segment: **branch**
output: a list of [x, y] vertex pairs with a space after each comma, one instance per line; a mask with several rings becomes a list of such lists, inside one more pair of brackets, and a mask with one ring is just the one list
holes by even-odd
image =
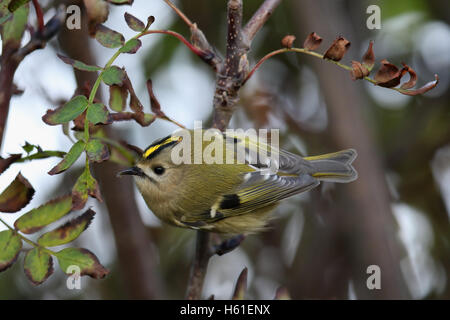
[[210, 245], [210, 233], [203, 231], [198, 231], [196, 239], [196, 248], [194, 260], [191, 269], [187, 289], [186, 298], [189, 300], [197, 300], [201, 298], [201, 296], [205, 275], [206, 277], [207, 268], [209, 260], [212, 255]]
[[257, 33], [262, 27], [271, 15], [275, 9], [281, 2], [281, 0], [266, 0], [255, 13], [252, 17], [248, 22], [243, 31], [244, 35], [248, 39], [246, 40], [251, 42]]
[[[229, 0], [227, 7], [227, 18], [228, 28], [227, 35], [226, 58], [224, 62], [216, 65], [217, 69], [216, 87], [213, 102], [214, 111], [213, 118], [213, 127], [223, 131], [227, 127], [233, 113], [234, 108], [238, 101], [238, 92], [249, 70], [247, 56], [248, 51], [250, 50], [252, 39], [265, 23], [272, 12], [282, 0], [266, 0], [256, 12], [251, 19], [244, 30], [242, 30], [242, 0]], [[218, 249], [225, 249], [217, 246], [215, 251], [211, 251], [210, 235], [202, 231], [198, 231], [197, 235], [195, 259], [191, 269], [187, 292], [187, 299], [197, 299], [201, 298], [201, 293], [209, 259], [213, 253], [218, 253]], [[207, 43], [206, 37], [204, 40]]]
[[34, 51], [45, 47], [47, 42], [60, 30], [65, 18], [65, 6], [60, 6], [54, 17], [51, 18], [41, 31], [39, 30], [33, 34], [28, 44], [21, 48], [9, 48], [7, 45], [3, 44], [3, 50], [0, 61], [1, 70], [0, 75], [0, 149], [1, 147], [9, 110], [10, 100], [14, 92], [13, 78], [17, 68], [23, 59], [29, 54]]

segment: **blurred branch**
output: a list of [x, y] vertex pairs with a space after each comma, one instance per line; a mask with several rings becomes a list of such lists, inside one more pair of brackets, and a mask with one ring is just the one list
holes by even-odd
[[3, 42], [2, 54], [0, 58], [0, 65], [1, 69], [0, 74], [0, 150], [2, 143], [4, 133], [9, 111], [10, 100], [15, 91], [15, 87], [13, 83], [13, 79], [16, 71], [19, 65], [24, 58], [35, 50], [44, 48], [49, 40], [53, 38], [54, 35], [58, 33], [65, 20], [65, 7], [61, 6], [57, 11], [54, 17], [51, 18], [42, 30], [32, 33], [30, 41], [23, 47], [10, 47], [8, 43]]
[[251, 42], [257, 33], [262, 27], [268, 19], [272, 14], [275, 9], [281, 2], [281, 0], [266, 0], [259, 8], [248, 22], [245, 27], [243, 31], [244, 36], [245, 36], [247, 41]]
[[[226, 57], [225, 61], [219, 65], [217, 70], [216, 87], [213, 102], [214, 111], [213, 118], [213, 127], [223, 131], [227, 127], [233, 113], [235, 105], [238, 101], [238, 92], [248, 71], [248, 66], [247, 53], [251, 46], [252, 39], [268, 18], [270, 14], [281, 1], [266, 0], [256, 12], [249, 22], [244, 33], [242, 29], [242, 0], [229, 0], [227, 6], [227, 17], [228, 29], [227, 34]], [[190, 275], [187, 291], [187, 299], [200, 299], [201, 293], [209, 259], [211, 255], [211, 247], [209, 234], [199, 231], [197, 232], [196, 251], [195, 256]]]

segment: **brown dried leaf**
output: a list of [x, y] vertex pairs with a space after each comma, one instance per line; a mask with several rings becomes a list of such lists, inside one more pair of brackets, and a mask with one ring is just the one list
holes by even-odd
[[439, 78], [437, 74], [435, 76], [435, 80], [430, 82], [429, 82], [420, 88], [413, 90], [399, 90], [400, 93], [411, 96], [414, 96], [426, 93], [427, 92], [436, 87], [439, 81]]
[[402, 83], [401, 89], [409, 89], [415, 86], [415, 85], [417, 81], [417, 76], [414, 70], [410, 67], [404, 63], [402, 63], [403, 67], [406, 69], [410, 76], [410, 77], [409, 81], [403, 84]]
[[407, 71], [404, 67], [400, 70], [394, 65], [390, 63], [384, 58], [381, 62], [381, 66], [374, 78], [377, 85], [384, 87], [391, 88], [397, 86], [400, 82], [401, 78]]
[[324, 59], [329, 59], [335, 61], [339, 61], [342, 59], [346, 52], [349, 48], [351, 44], [348, 40], [342, 37], [338, 37], [338, 38], [334, 40], [332, 44], [329, 48], [325, 53], [324, 55]]
[[0, 174], [4, 172], [10, 165], [21, 158], [21, 154], [11, 154], [8, 158], [4, 159], [5, 158], [0, 157]]
[[88, 27], [90, 35], [93, 36], [96, 32], [96, 27], [107, 20], [109, 12], [109, 8], [107, 2], [100, 0], [83, 0], [87, 12], [88, 20]]
[[353, 80], [362, 79], [369, 74], [369, 70], [363, 65], [360, 62], [356, 61], [352, 61], [352, 71], [350, 71], [351, 76]]
[[281, 42], [281, 45], [286, 48], [291, 49], [296, 38], [294, 35], [287, 35], [284, 37], [283, 38]]
[[27, 179], [22, 176], [19, 172], [15, 179], [0, 195], [0, 211], [3, 212], [13, 213], [19, 211], [29, 203], [34, 195], [35, 191]]
[[369, 70], [369, 72], [371, 71], [373, 67], [375, 62], [375, 58], [373, 48], [373, 41], [370, 41], [369, 46], [366, 52], [363, 57], [362, 61], [364, 66]]
[[149, 94], [151, 106], [151, 111], [155, 113], [158, 116], [164, 116], [166, 115], [162, 112], [161, 107], [159, 102], [154, 94], [153, 90], [152, 81], [151, 79], [148, 79], [146, 83], [148, 92]]
[[306, 49], [311, 50], [315, 50], [321, 43], [323, 39], [318, 35], [314, 32], [310, 33], [308, 36], [305, 40], [303, 46]]

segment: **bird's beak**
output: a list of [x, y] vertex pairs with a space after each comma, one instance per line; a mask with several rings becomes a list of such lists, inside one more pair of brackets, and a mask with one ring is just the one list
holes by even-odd
[[130, 175], [141, 176], [145, 176], [144, 172], [138, 167], [134, 166], [134, 167], [129, 168], [122, 171], [117, 174], [117, 176]]

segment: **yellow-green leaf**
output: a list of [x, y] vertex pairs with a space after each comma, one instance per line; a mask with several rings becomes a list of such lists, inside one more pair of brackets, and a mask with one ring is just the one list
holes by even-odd
[[141, 32], [145, 30], [145, 24], [140, 20], [127, 12], [125, 12], [124, 17], [128, 26], [133, 30], [137, 32]]
[[0, 233], [0, 272], [5, 270], [11, 266], [16, 260], [19, 254], [22, 247], [22, 242], [21, 238], [17, 234], [17, 233], [11, 230], [6, 230], [1, 232]]
[[132, 54], [136, 53], [138, 50], [142, 45], [141, 41], [139, 39], [135, 39], [133, 38], [126, 42], [124, 46], [119, 49], [121, 53], [125, 53]]
[[111, 66], [104, 71], [102, 75], [102, 79], [105, 84], [110, 85], [122, 85], [126, 75], [124, 70], [116, 66]]
[[0, 212], [6, 212], [11, 213], [19, 211], [29, 203], [33, 196], [35, 191], [31, 185], [26, 178], [25, 178], [19, 173], [14, 180], [0, 195]]
[[95, 36], [96, 39], [99, 43], [108, 48], [115, 48], [120, 47], [124, 44], [125, 40], [122, 34], [119, 33], [101, 24], [99, 24], [96, 31]]
[[28, 278], [34, 285], [38, 285], [44, 282], [53, 272], [53, 260], [50, 254], [44, 251], [40, 248], [34, 248], [28, 252], [25, 256], [24, 263], [24, 269], [25, 273]]
[[48, 247], [56, 246], [68, 243], [74, 240], [79, 237], [83, 231], [87, 229], [94, 217], [95, 213], [92, 209], [88, 209], [85, 213], [76, 218], [71, 220], [60, 227], [56, 229], [42, 235], [38, 240], [38, 244], [43, 246]]
[[24, 5], [19, 8], [12, 14], [12, 18], [10, 18], [4, 23], [0, 29], [2, 41], [2, 44], [4, 51], [7, 47], [9, 50], [18, 49], [20, 46], [21, 40], [25, 30], [27, 22], [29, 10], [29, 5]]
[[68, 122], [74, 119], [84, 112], [88, 106], [88, 99], [84, 96], [80, 95], [73, 98], [61, 107], [54, 110], [47, 110], [47, 112], [42, 118], [44, 122], [50, 125], [54, 125], [61, 124]]
[[69, 195], [54, 199], [28, 212], [15, 221], [14, 226], [21, 231], [28, 234], [33, 233], [39, 230], [69, 213], [72, 208], [72, 199], [70, 195]]
[[59, 262], [61, 269], [66, 273], [70, 275], [73, 273], [71, 271], [74, 265], [80, 268], [80, 276], [87, 275], [93, 278], [100, 279], [106, 276], [109, 272], [105, 267], [101, 265], [97, 257], [93, 253], [86, 249], [82, 248], [66, 248], [56, 253], [56, 256]]
[[109, 107], [113, 110], [119, 112], [121, 112], [125, 110], [126, 103], [128, 95], [128, 90], [123, 86], [111, 85], [113, 86], [109, 86], [110, 97], [109, 100]]
[[97, 181], [92, 176], [88, 168], [86, 167], [82, 174], [79, 177], [72, 190], [72, 201], [74, 210], [79, 210], [83, 208], [87, 200], [88, 196], [96, 197], [100, 201], [102, 201]]
[[86, 146], [86, 150], [89, 160], [95, 162], [102, 162], [108, 159], [109, 157], [109, 152], [108, 148], [106, 144], [97, 139], [91, 139]]
[[87, 114], [86, 116], [89, 121], [94, 124], [102, 123], [103, 124], [107, 124], [111, 122], [110, 120], [109, 113], [106, 107], [101, 103], [95, 103], [88, 107]]
[[85, 146], [85, 144], [83, 141], [79, 141], [74, 144], [61, 162], [60, 162], [48, 172], [48, 174], [53, 175], [60, 173], [66, 170], [72, 166], [73, 164], [79, 157], [83, 151]]
[[65, 63], [70, 65], [74, 68], [82, 71], [86, 71], [91, 72], [99, 71], [103, 68], [93, 65], [88, 65], [80, 61], [72, 59], [68, 57], [62, 56], [64, 55], [57, 54], [58, 57]]

